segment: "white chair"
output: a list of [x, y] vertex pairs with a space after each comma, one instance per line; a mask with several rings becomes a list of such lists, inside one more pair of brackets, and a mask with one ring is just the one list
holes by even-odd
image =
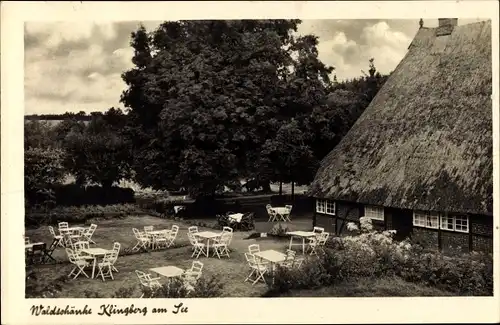
[[290, 217], [293, 206], [291, 205], [285, 205], [285, 209], [286, 208], [288, 212], [287, 214], [283, 216], [287, 221], [291, 222], [291, 221]]
[[147, 233], [152, 232], [154, 230], [154, 226], [144, 226], [144, 232]]
[[97, 227], [97, 225], [95, 224], [91, 224], [90, 227], [82, 232], [82, 237], [87, 240], [90, 242], [88, 243], [96, 244], [95, 241], [92, 240], [92, 237]]
[[74, 268], [73, 268], [68, 276], [69, 277], [73, 276], [73, 279], [75, 279], [81, 274], [85, 275], [88, 279], [89, 277], [85, 272], [83, 268], [91, 266], [90, 262], [86, 259], [79, 256], [70, 248], [66, 248], [66, 252], [68, 256], [70, 263], [74, 265]]
[[321, 233], [325, 231], [326, 230], [322, 227], [313, 227], [313, 232], [316, 233]]
[[173, 224], [171, 229], [167, 234], [167, 248], [172, 246], [174, 243], [179, 231], [179, 226]]
[[203, 254], [208, 257], [207, 250], [206, 251], [207, 245], [204, 243], [199, 242], [197, 238], [194, 234], [188, 233], [188, 237], [190, 242], [194, 249], [193, 253], [192, 253], [191, 257], [194, 257], [196, 254], [196, 258], [198, 258], [200, 254], [204, 253]]
[[292, 250], [288, 249], [287, 248], [285, 261], [281, 262], [280, 265], [286, 267], [290, 268], [293, 267], [296, 256], [296, 252]]
[[63, 240], [63, 236], [61, 235], [57, 235], [55, 232], [54, 228], [52, 226], [48, 226], [49, 231], [52, 236], [55, 240], [58, 240], [58, 246], [64, 247]]
[[250, 274], [247, 277], [244, 282], [251, 281], [252, 281], [252, 286], [261, 280], [265, 283], [266, 282], [264, 276], [268, 269], [267, 265], [261, 262], [257, 259], [256, 260], [255, 256], [249, 253], [245, 253], [245, 256], [249, 266], [251, 270]]
[[[151, 275], [141, 271], [137, 270], [135, 270], [135, 272], [140, 281], [141, 285], [152, 290], [154, 290], [161, 287], [162, 286], [159, 282], [160, 277], [155, 278], [151, 278]], [[143, 294], [142, 294], [140, 298], [141, 298], [145, 295]]]
[[190, 226], [188, 229], [188, 233], [193, 234], [195, 234], [199, 232], [198, 227], [196, 226]]
[[182, 275], [182, 279], [186, 288], [189, 291], [194, 290], [194, 286], [195, 286], [197, 281], [202, 275], [203, 263], [202, 263], [198, 261], [193, 261], [191, 268], [185, 271]]
[[58, 228], [60, 235], [63, 235], [67, 233], [68, 231], [69, 226], [68, 222], [59, 222], [58, 224]]
[[318, 236], [310, 238], [309, 239], [310, 243], [309, 241], [308, 249], [310, 250], [310, 254], [312, 255], [316, 255], [317, 253], [317, 248], [324, 250], [323, 248], [327, 241], [329, 237], [329, 233], [327, 232], [323, 232], [318, 235]]
[[214, 255], [216, 254], [220, 260], [221, 254], [230, 257], [229, 253], [229, 249], [228, 247], [232, 237], [232, 232], [223, 232], [221, 236], [219, 241], [213, 244], [212, 246], [214, 249]]
[[114, 242], [113, 248], [113, 252], [115, 253], [114, 257], [115, 259], [112, 266], [113, 271], [118, 272], [118, 271], [114, 265], [117, 259], [121, 248], [121, 244], [117, 242]]
[[156, 248], [165, 247], [169, 246], [168, 245], [169, 239], [169, 235], [170, 231], [166, 230], [159, 232], [154, 235], [153, 239], [152, 239]]
[[146, 250], [148, 246], [151, 242], [150, 238], [145, 233], [141, 233], [137, 228], [134, 228], [132, 229], [137, 240], [137, 241], [136, 245], [131, 249], [134, 251], [139, 250], [142, 248]]
[[105, 278], [110, 277], [113, 281], [114, 279], [112, 272], [113, 270], [113, 266], [117, 259], [117, 254], [113, 251], [109, 251], [111, 252], [106, 253], [103, 258], [102, 261], [97, 263], [98, 269], [97, 278], [100, 274], [104, 283], [105, 279]]
[[277, 221], [277, 219], [278, 217], [276, 212], [269, 203], [268, 205], [267, 203], [266, 208], [267, 212], [269, 216], [268, 222], [272, 222]]
[[73, 244], [73, 248], [76, 254], [81, 255], [81, 251], [85, 249], [89, 249], [90, 247], [89, 242], [87, 241], [79, 241], [74, 243]]
[[253, 255], [254, 254], [258, 252], [260, 252], [260, 245], [258, 244], [252, 244], [248, 246], [248, 249], [249, 253]]

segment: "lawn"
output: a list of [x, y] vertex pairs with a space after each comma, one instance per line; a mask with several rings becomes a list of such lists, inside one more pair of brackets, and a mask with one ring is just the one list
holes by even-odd
[[[98, 279], [88, 279], [83, 276], [64, 284], [60, 293], [60, 297], [75, 298], [85, 297], [85, 290], [95, 291], [104, 297], [111, 297], [119, 287], [137, 286], [136, 295], [140, 297], [139, 282], [134, 270], [141, 270], [147, 272], [150, 268], [172, 265], [185, 269], [190, 267], [193, 260], [187, 234], [188, 225], [182, 222], [148, 216], [130, 216], [124, 219], [104, 220], [98, 222], [98, 227], [93, 237], [97, 244], [92, 246], [111, 249], [115, 241], [122, 243], [122, 251], [132, 248], [136, 242], [132, 231], [133, 227], [140, 229], [147, 225], [152, 225], [158, 229], [164, 229], [171, 228], [172, 224], [176, 224], [181, 228], [175, 242], [178, 247], [129, 255], [120, 256], [115, 265], [119, 272], [114, 274], [115, 279], [103, 281]], [[204, 264], [203, 275], [215, 275], [224, 280], [224, 297], [242, 297], [259, 296], [266, 291], [266, 286], [260, 283], [253, 286], [244, 280], [249, 271], [244, 254], [250, 244], [259, 243], [262, 250], [269, 249], [285, 251], [287, 247], [288, 241], [272, 239], [245, 239], [251, 232], [235, 232], [231, 246], [231, 257], [218, 259], [217, 257], [199, 258]], [[65, 263], [36, 266], [37, 281], [48, 284], [59, 277], [69, 274], [72, 267], [69, 263], [63, 248], [57, 248], [53, 255], [57, 260]], [[51, 239], [47, 226], [36, 229], [26, 229], [26, 234], [32, 242], [42, 241], [50, 243]], [[262, 224], [258, 228], [266, 228]], [[214, 230], [201, 228], [200, 230]], [[75, 223], [69, 226], [77, 226]]]

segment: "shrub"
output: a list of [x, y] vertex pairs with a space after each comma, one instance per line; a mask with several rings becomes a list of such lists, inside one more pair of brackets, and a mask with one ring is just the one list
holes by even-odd
[[64, 206], [98, 205], [106, 205], [130, 203], [135, 203], [134, 193], [133, 189], [117, 187], [105, 188], [98, 186], [89, 186], [85, 187], [74, 184], [67, 184], [54, 187], [56, 200], [57, 205]]
[[270, 235], [280, 237], [286, 236], [286, 234], [289, 230], [289, 228], [285, 226], [285, 227], [280, 223], [278, 223], [274, 225], [268, 233]]
[[25, 184], [25, 196], [26, 200], [29, 205], [39, 204], [45, 206], [53, 206], [55, 203], [53, 188], [56, 184], [60, 183], [65, 175], [65, 171], [62, 165], [62, 151], [55, 149], [29, 148], [25, 150], [24, 160]]

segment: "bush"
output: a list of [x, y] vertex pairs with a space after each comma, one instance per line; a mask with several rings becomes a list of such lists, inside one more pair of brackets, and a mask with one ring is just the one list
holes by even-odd
[[491, 254], [472, 253], [457, 257], [448, 257], [438, 252], [423, 252], [421, 248], [407, 240], [399, 242], [393, 240], [396, 231], [374, 231], [366, 220], [361, 220], [361, 233], [356, 236], [337, 237], [330, 242], [330, 246], [336, 249], [326, 248], [324, 253], [317, 258], [308, 260], [301, 270], [278, 270], [274, 283], [268, 286], [268, 295], [284, 294], [294, 289], [312, 288], [331, 285], [340, 281], [346, 281], [374, 277], [391, 277], [396, 276], [410, 282], [421, 283], [460, 295], [493, 295], [493, 259]]
[[276, 223], [278, 224], [274, 224], [270, 231], [269, 230], [268, 235], [279, 237], [284, 237], [289, 230], [289, 228], [285, 226], [285, 227], [280, 223]]
[[135, 203], [134, 192], [131, 188], [112, 187], [107, 189], [99, 186], [91, 186], [83, 187], [76, 184], [68, 184], [54, 187], [56, 201], [56, 205], [65, 206], [100, 205], [109, 205], [129, 203]]
[[101, 206], [97, 205], [89, 206], [60, 206], [48, 211], [38, 211], [36, 210], [26, 211], [25, 216], [25, 223], [29, 226], [36, 226], [48, 224], [55, 224], [61, 221], [65, 221], [79, 223], [86, 223], [88, 224], [97, 222], [100, 219], [119, 218], [123, 218], [131, 214], [143, 213], [142, 211], [132, 204], [124, 204], [122, 205], [113, 205]]
[[24, 159], [24, 163], [25, 197], [28, 205], [34, 205], [51, 206], [55, 205], [55, 200], [53, 188], [56, 184], [60, 183], [65, 175], [65, 171], [62, 165], [62, 150], [54, 149], [29, 148], [25, 150]]

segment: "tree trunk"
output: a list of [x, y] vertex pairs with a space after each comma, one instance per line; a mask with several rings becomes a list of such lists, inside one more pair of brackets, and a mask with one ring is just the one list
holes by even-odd
[[280, 181], [279, 184], [279, 194], [281, 197], [282, 193], [282, 181]]
[[264, 193], [269, 193], [271, 192], [270, 181], [268, 180], [264, 180], [266, 181], [262, 181], [260, 185], [261, 185]]

